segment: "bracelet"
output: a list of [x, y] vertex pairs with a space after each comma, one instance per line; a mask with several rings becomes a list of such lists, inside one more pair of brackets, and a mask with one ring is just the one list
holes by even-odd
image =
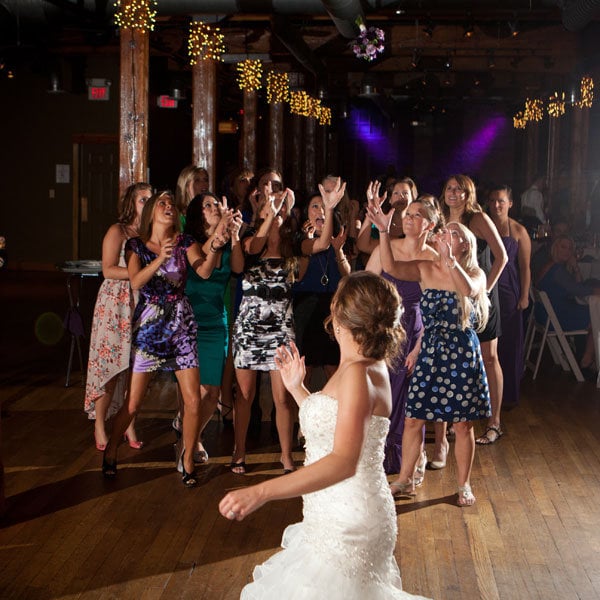
[[389, 229], [385, 230], [380, 230], [378, 228], [378, 232], [379, 231], [380, 235], [383, 234], [389, 234]]
[[341, 258], [336, 259], [336, 262], [339, 264], [344, 263], [342, 262], [347, 262], [347, 258], [348, 257], [344, 256]]
[[215, 248], [213, 244], [214, 244], [214, 240], [211, 240], [210, 247], [211, 248], [209, 248], [212, 253], [217, 253], [222, 247]]

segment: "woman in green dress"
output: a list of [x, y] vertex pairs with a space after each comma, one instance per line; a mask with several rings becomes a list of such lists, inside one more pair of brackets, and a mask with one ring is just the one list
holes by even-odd
[[[231, 274], [243, 272], [244, 259], [239, 240], [239, 233], [242, 222], [241, 213], [227, 209], [227, 201], [225, 197], [222, 204], [213, 193], [205, 192], [195, 197], [187, 208], [185, 232], [193, 236], [200, 244], [205, 254], [217, 252], [217, 263], [209, 278], [201, 279], [189, 268], [186, 289], [186, 293], [192, 306], [198, 328], [198, 353], [200, 366], [201, 398], [200, 431], [197, 448], [194, 454], [195, 462], [204, 463], [209, 459], [201, 440], [202, 432], [215, 412], [219, 398], [223, 370], [228, 352], [229, 330], [229, 320], [224, 298]], [[222, 241], [212, 244], [211, 237], [215, 233]], [[223, 241], [228, 241], [222, 248], [217, 248]]]

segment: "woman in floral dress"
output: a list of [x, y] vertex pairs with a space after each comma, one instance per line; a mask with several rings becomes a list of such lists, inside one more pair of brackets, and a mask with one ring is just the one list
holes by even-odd
[[[104, 423], [122, 407], [126, 393], [131, 349], [131, 319], [134, 305], [124, 253], [125, 242], [130, 238], [137, 236], [143, 206], [152, 194], [151, 186], [146, 183], [136, 183], [128, 187], [121, 203], [119, 220], [109, 228], [103, 240], [102, 251], [102, 270], [104, 278], [97, 295], [91, 332], [84, 407], [89, 419], [95, 420], [94, 432], [96, 448], [104, 452], [108, 438]], [[132, 448], [141, 448], [144, 443], [137, 441], [133, 420], [125, 434]]]

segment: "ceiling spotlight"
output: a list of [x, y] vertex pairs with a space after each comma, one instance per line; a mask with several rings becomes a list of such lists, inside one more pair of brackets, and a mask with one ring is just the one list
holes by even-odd
[[494, 69], [496, 66], [494, 52], [492, 51], [490, 51], [488, 57], [488, 68], [490, 69]]
[[517, 37], [519, 34], [519, 27], [517, 19], [508, 22], [508, 26], [510, 33], [511, 37]]
[[5, 63], [4, 59], [0, 58], [0, 70], [3, 70], [5, 67]]
[[13, 79], [15, 76], [14, 71], [9, 69], [7, 72], [7, 78], [9, 79]]
[[476, 87], [480, 85], [481, 81], [479, 76], [477, 75], [475, 75], [474, 78], [474, 84]]
[[421, 54], [419, 49], [415, 48], [414, 47], [412, 54], [411, 62], [411, 66], [415, 69], [417, 68], [420, 62]]
[[450, 53], [448, 53], [444, 62], [444, 67], [445, 69], [450, 70], [452, 67], [452, 57]]

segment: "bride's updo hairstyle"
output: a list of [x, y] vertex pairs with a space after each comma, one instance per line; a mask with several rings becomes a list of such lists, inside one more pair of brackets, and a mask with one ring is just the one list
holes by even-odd
[[381, 276], [365, 271], [359, 271], [342, 278], [331, 304], [331, 315], [325, 322], [326, 329], [331, 335], [333, 327], [333, 319], [343, 327], [349, 330], [354, 339], [360, 347], [361, 354], [366, 358], [385, 361], [390, 366], [401, 349], [405, 338], [405, 332], [400, 321], [403, 310], [399, 295], [395, 287]]

